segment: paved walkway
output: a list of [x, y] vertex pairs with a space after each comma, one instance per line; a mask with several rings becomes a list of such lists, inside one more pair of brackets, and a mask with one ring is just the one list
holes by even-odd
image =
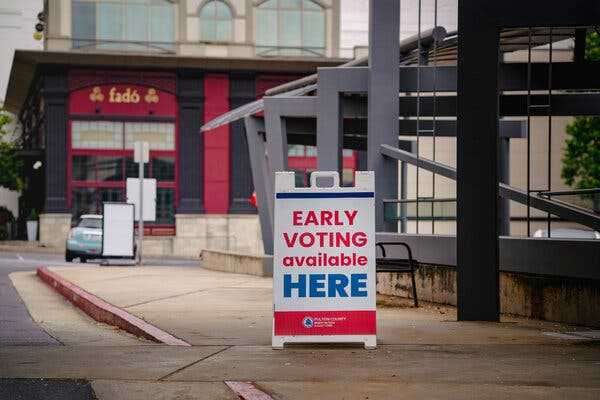
[[31, 265], [27, 263], [23, 257], [17, 254], [4, 253], [0, 253], [0, 346], [13, 345], [55, 345], [59, 343], [36, 324], [32, 319], [25, 305], [16, 291], [8, 275], [13, 272], [31, 269]]
[[[500, 323], [458, 323], [452, 308], [424, 307], [419, 309], [382, 307], [378, 311], [379, 348], [373, 351], [347, 346], [297, 346], [275, 351], [270, 348], [271, 320], [271, 279], [222, 273], [195, 268], [145, 268], [85, 267], [54, 270], [81, 287], [193, 344], [187, 348], [137, 342], [112, 344], [113, 338], [107, 339], [100, 348], [92, 343], [75, 346], [43, 347], [0, 347], [0, 377], [89, 379], [99, 398], [123, 399], [170, 398], [177, 396], [202, 399], [235, 399], [223, 381], [251, 381], [277, 399], [354, 399], [425, 398], [454, 399], [473, 398], [496, 399], [600, 398], [600, 347], [597, 343], [562, 334], [577, 328], [562, 325], [509, 318]], [[35, 298], [24, 298], [30, 308], [42, 309]], [[22, 292], [28, 283], [13, 276], [17, 288]], [[68, 337], [68, 326], [61, 330], [53, 329], [58, 338]]]

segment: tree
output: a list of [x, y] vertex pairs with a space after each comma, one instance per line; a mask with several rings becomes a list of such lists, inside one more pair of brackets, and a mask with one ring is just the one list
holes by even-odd
[[579, 189], [595, 188], [600, 187], [600, 118], [596, 117], [577, 117], [572, 123], [567, 126], [567, 131], [568, 137], [566, 141], [566, 147], [563, 159], [562, 177], [568, 185], [573, 186]]
[[[581, 189], [596, 188], [600, 187], [600, 117], [576, 117], [572, 123], [567, 126], [567, 133], [566, 148], [563, 160], [562, 177], [568, 185]], [[587, 34], [586, 39], [585, 57], [586, 61], [600, 61], [600, 34], [594, 31]]]
[[7, 125], [11, 122], [10, 116], [0, 112], [0, 186], [13, 190], [21, 190], [23, 187], [23, 182], [20, 176], [21, 167], [21, 163], [16, 154], [18, 147], [12, 140], [7, 140], [8, 133], [6, 130]]

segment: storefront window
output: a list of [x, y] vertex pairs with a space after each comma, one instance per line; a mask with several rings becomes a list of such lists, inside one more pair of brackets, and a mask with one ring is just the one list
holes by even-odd
[[312, 0], [269, 0], [258, 6], [256, 10], [256, 49], [258, 55], [271, 56], [279, 55], [288, 56], [323, 56], [325, 52], [325, 13], [321, 6]]
[[174, 194], [174, 189], [159, 188], [157, 189], [156, 210], [156, 224], [173, 224], [175, 219], [175, 210], [174, 205], [175, 201]]
[[133, 149], [135, 141], [143, 141], [148, 142], [151, 150], [175, 150], [175, 142], [174, 125], [170, 123], [125, 123], [125, 149]]
[[73, 154], [71, 161], [71, 202], [74, 219], [85, 213], [102, 213], [102, 202], [111, 201], [125, 201], [126, 178], [137, 178], [139, 174], [139, 164], [133, 161], [133, 143], [138, 140], [148, 141], [150, 145], [150, 161], [144, 165], [144, 177], [157, 179], [157, 219], [155, 224], [174, 224], [176, 163], [175, 146], [175, 124], [164, 122], [146, 122], [142, 123], [111, 121], [71, 121], [72, 140], [71, 145]]
[[72, 0], [72, 35], [74, 48], [110, 49], [115, 50], [162, 51], [170, 52], [174, 50], [175, 32], [175, 5], [173, 1], [167, 0]]
[[104, 121], [73, 121], [71, 130], [72, 132], [72, 147], [75, 149], [123, 149], [123, 123]]
[[77, 188], [72, 190], [72, 208], [73, 218], [77, 219], [83, 214], [97, 214], [96, 197], [96, 192], [94, 189], [84, 188]]
[[175, 181], [175, 161], [174, 157], [163, 157], [157, 156], [152, 159], [152, 177], [160, 181]]
[[103, 207], [102, 203], [107, 202], [120, 202], [124, 201], [124, 191], [121, 189], [98, 189], [98, 212], [101, 213]]
[[[134, 163], [133, 157], [129, 157], [127, 158], [126, 159], [126, 165], [125, 170], [126, 178], [135, 178], [139, 177], [139, 164], [135, 162]], [[150, 166], [149, 163], [145, 163], [144, 166], [144, 175], [145, 177], [149, 177]]]
[[120, 202], [124, 201], [124, 189], [106, 188], [99, 189], [83, 188], [75, 188], [71, 191], [72, 201], [72, 214], [73, 220], [77, 220], [82, 214], [101, 214], [103, 210], [103, 202]]
[[79, 181], [91, 181], [95, 180], [95, 157], [83, 155], [73, 156], [72, 167], [72, 179]]
[[96, 158], [96, 165], [97, 181], [123, 181], [123, 157], [110, 157], [100, 156]]

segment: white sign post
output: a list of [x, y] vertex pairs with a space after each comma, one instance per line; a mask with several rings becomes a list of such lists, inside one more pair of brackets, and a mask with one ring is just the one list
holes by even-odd
[[136, 141], [134, 145], [134, 162], [137, 162], [139, 166], [139, 210], [138, 231], [138, 247], [137, 251], [138, 257], [138, 264], [142, 266], [142, 253], [144, 230], [144, 214], [143, 210], [144, 196], [143, 190], [144, 186], [143, 184], [144, 180], [144, 164], [149, 162], [149, 142]]
[[[277, 172], [275, 179], [274, 244], [273, 272], [274, 310], [272, 344], [273, 348], [282, 348], [285, 343], [334, 342], [364, 343], [366, 348], [376, 348], [376, 305], [374, 172], [355, 172], [355, 187], [340, 187], [338, 172], [312, 172], [310, 188], [295, 188], [294, 172]], [[333, 179], [333, 187], [317, 187], [317, 179]]]

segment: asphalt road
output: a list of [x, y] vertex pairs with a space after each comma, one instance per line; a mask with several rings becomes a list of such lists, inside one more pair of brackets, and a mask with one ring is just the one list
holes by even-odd
[[[0, 252], [0, 346], [21, 345], [59, 345], [59, 343], [36, 324], [31, 318], [25, 305], [20, 298], [8, 275], [13, 272], [20, 271], [30, 271], [41, 266], [80, 266], [84, 264], [65, 262], [63, 255], [57, 254], [29, 253], [18, 253]], [[143, 268], [155, 266], [181, 266], [197, 267], [199, 261], [179, 259], [149, 259], [145, 260]], [[97, 265], [97, 263], [88, 263], [88, 265]]]

